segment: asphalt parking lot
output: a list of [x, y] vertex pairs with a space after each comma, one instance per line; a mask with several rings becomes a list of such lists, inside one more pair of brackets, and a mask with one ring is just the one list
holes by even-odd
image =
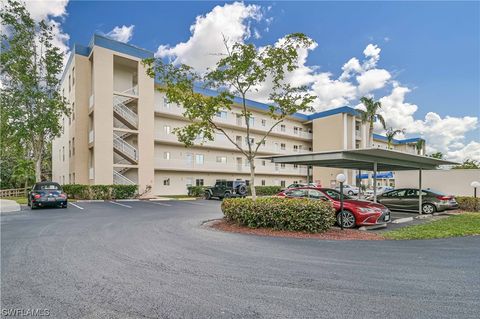
[[218, 232], [201, 226], [202, 221], [221, 217], [220, 201], [192, 201], [72, 203], [67, 209], [51, 209], [29, 210], [1, 216], [1, 288], [2, 312], [6, 309], [49, 309], [50, 318], [447, 318], [477, 318], [480, 311], [480, 237], [474, 237], [419, 241], [323, 241], [308, 239], [272, 238]]

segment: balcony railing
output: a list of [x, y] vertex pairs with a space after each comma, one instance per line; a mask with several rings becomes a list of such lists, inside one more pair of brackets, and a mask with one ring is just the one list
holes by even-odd
[[132, 185], [136, 184], [136, 183], [118, 172], [114, 170], [113, 173], [113, 182], [114, 184], [127, 185]]
[[88, 142], [89, 144], [94, 142], [94, 131], [92, 130], [90, 130], [88, 136]]
[[93, 108], [94, 104], [94, 94], [92, 94], [91, 96], [90, 94], [89, 101], [89, 110], [91, 110]]

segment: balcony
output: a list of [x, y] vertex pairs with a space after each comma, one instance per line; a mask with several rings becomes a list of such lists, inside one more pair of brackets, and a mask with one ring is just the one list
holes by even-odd
[[361, 135], [361, 131], [359, 130], [355, 130], [355, 137], [357, 140], [361, 140], [362, 139]]

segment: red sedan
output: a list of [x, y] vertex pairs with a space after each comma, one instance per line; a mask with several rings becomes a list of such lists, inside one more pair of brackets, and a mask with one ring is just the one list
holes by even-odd
[[[343, 224], [344, 228], [352, 228], [356, 226], [363, 226], [381, 224], [390, 222], [390, 213], [389, 209], [381, 204], [360, 200], [352, 199], [351, 197], [344, 195]], [[323, 200], [331, 202], [337, 213], [337, 223], [340, 224], [340, 193], [334, 189], [322, 188], [300, 187], [302, 188], [288, 189], [281, 192], [276, 196], [288, 198], [308, 198], [314, 200]]]

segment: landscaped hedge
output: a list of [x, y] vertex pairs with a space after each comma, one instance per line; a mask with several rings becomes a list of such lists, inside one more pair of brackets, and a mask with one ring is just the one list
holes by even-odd
[[329, 202], [317, 201], [305, 199], [289, 199], [273, 197], [267, 198], [259, 198], [255, 201], [248, 198], [233, 198], [223, 200], [221, 208], [227, 221], [252, 228], [271, 228], [279, 230], [298, 231], [313, 233], [323, 232], [329, 229], [335, 222], [335, 211]]
[[[459, 205], [459, 209], [472, 212], [475, 211], [480, 211], [480, 198], [475, 198], [472, 196], [456, 196], [455, 198]], [[476, 207], [475, 204], [475, 200], [476, 202]]]
[[188, 192], [188, 196], [199, 197], [203, 197], [205, 192], [206, 187], [204, 186], [189, 186], [188, 188], [187, 186]]
[[116, 199], [125, 199], [134, 198], [137, 194], [137, 185], [92, 185], [72, 184], [62, 185], [64, 192], [66, 192], [69, 198], [78, 199], [88, 199], [95, 200], [99, 199], [103, 200]]

